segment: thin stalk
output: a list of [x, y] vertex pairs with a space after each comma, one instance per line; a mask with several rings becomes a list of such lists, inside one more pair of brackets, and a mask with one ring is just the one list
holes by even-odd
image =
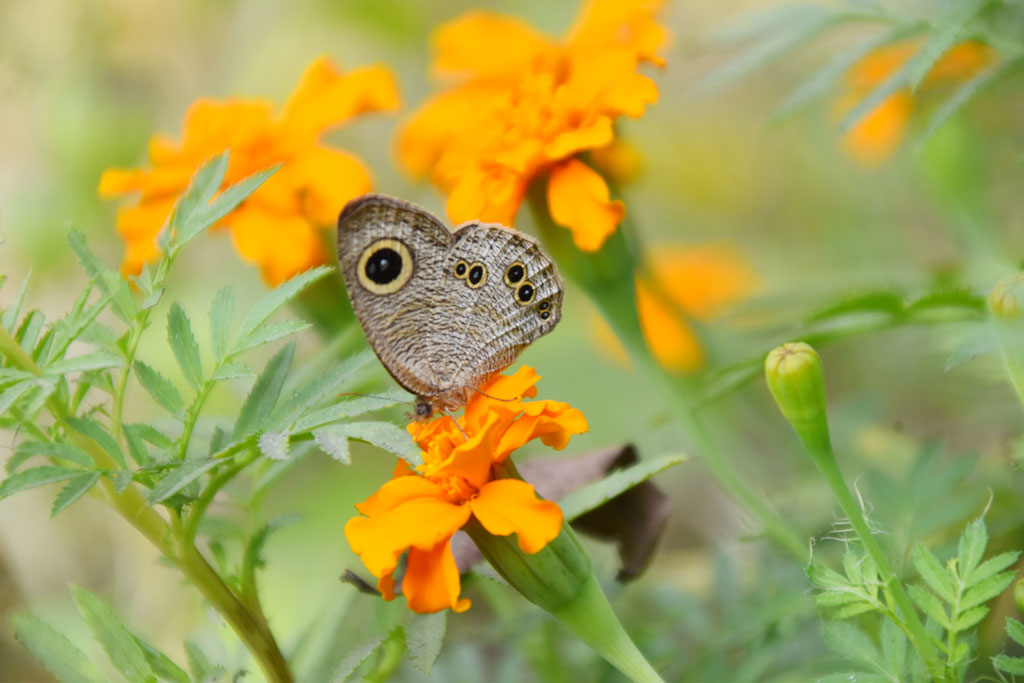
[[124, 400], [127, 384], [142, 335], [142, 331], [148, 323], [149, 313], [148, 309], [141, 313], [132, 326], [125, 365], [119, 378], [114, 392], [111, 424], [112, 428], [112, 435], [115, 441], [120, 444], [122, 437], [122, 417]]
[[212, 480], [207, 485], [200, 496], [192, 505], [183, 530], [183, 537], [186, 543], [193, 544], [200, 521], [207, 508], [218, 492], [240, 472], [258, 457], [258, 452], [253, 451], [242, 457], [229, 467], [224, 470]]

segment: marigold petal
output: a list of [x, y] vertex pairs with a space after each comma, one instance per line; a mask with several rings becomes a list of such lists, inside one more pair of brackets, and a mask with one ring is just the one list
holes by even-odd
[[[275, 137], [272, 128], [272, 103], [266, 100], [254, 99], [229, 99], [221, 101], [202, 99], [195, 101], [185, 114], [182, 147], [182, 156], [194, 163], [193, 169], [203, 161], [227, 149], [231, 149], [230, 170], [247, 166], [246, 157], [267, 147], [269, 142]], [[270, 164], [264, 164], [249, 171], [258, 169]], [[239, 171], [239, 177], [249, 174]]]
[[263, 279], [272, 287], [298, 273], [326, 262], [326, 252], [323, 241], [308, 220], [301, 216], [284, 214], [261, 209], [257, 206], [244, 206], [227, 217], [235, 247], [241, 257], [260, 266]]
[[405, 573], [402, 580], [402, 593], [406, 597], [409, 608], [418, 613], [430, 613], [449, 608], [456, 612], [464, 612], [471, 606], [470, 599], [459, 599], [461, 584], [458, 568], [451, 550], [449, 538], [427, 550], [422, 550], [414, 547], [410, 549]]
[[925, 83], [931, 85], [944, 81], [958, 82], [968, 80], [990, 64], [997, 57], [997, 52], [987, 45], [978, 41], [971, 40], [959, 43], [948, 50], [933, 66], [925, 78]]
[[526, 482], [516, 479], [502, 479], [489, 482], [482, 488], [478, 496], [469, 503], [476, 518], [489, 533], [502, 536], [517, 533], [518, 547], [525, 553], [536, 553], [560, 534], [563, 518], [562, 511], [554, 502], [543, 500], [537, 496], [533, 486]]
[[662, 290], [690, 316], [704, 320], [710, 319], [732, 304], [748, 296], [756, 289], [758, 280], [756, 274], [738, 252], [724, 244], [707, 244], [694, 246], [663, 246], [652, 251], [650, 261], [653, 273]]
[[488, 480], [496, 446], [503, 430], [503, 414], [493, 411], [487, 415], [485, 423], [479, 429], [469, 432], [468, 442], [451, 419], [440, 418], [441, 423], [449, 430], [450, 439], [457, 442], [445, 459], [438, 461], [425, 458], [425, 464], [419, 468], [420, 472], [431, 478], [456, 477], [464, 480], [475, 488], [480, 488]]
[[[454, 505], [436, 498], [423, 497], [405, 501], [385, 513], [371, 517], [354, 517], [345, 524], [345, 535], [354, 552], [359, 555], [370, 573], [379, 578], [393, 572], [400, 555], [412, 547], [427, 551], [449, 538], [469, 520], [470, 512], [468, 506]], [[412, 478], [403, 476], [399, 481]]]
[[851, 89], [864, 94], [886, 80], [920, 50], [923, 42], [919, 39], [912, 39], [883, 46], [873, 51], [859, 61], [847, 72], [845, 80]]
[[288, 179], [298, 190], [303, 214], [318, 225], [333, 226], [341, 210], [349, 200], [368, 192], [373, 188], [369, 172], [363, 164], [355, 155], [339, 150], [322, 147], [311, 147], [293, 158], [279, 173], [286, 173]]
[[398, 89], [392, 71], [381, 65], [363, 67], [344, 74], [326, 57], [320, 57], [309, 65], [286, 103], [282, 113], [282, 122], [294, 135], [314, 137], [327, 128], [338, 125], [357, 115], [368, 112], [383, 111], [389, 112], [397, 110], [399, 103]]
[[557, 450], [565, 448], [568, 444], [572, 435], [588, 432], [589, 426], [582, 412], [566, 403], [549, 400], [518, 404], [521, 414], [503, 433], [494, 452], [494, 462], [501, 462], [511, 453], [532, 439], [540, 438], [544, 444]]
[[477, 123], [479, 103], [487, 101], [494, 96], [493, 85], [472, 83], [433, 96], [412, 113], [397, 132], [397, 155], [400, 163], [408, 173], [417, 178], [427, 177], [442, 156], [456, 141], [465, 140], [469, 130], [474, 129]]
[[488, 170], [475, 169], [466, 173], [450, 192], [446, 206], [449, 218], [456, 224], [474, 220], [500, 223], [507, 226], [513, 226], [515, 216], [526, 189], [524, 179], [503, 167], [496, 166]]
[[122, 272], [128, 274], [138, 274], [145, 263], [155, 261], [159, 256], [159, 250], [155, 243], [156, 238], [172, 211], [175, 201], [172, 197], [119, 208], [116, 215], [116, 228], [125, 243], [125, 253], [121, 267]]
[[394, 600], [396, 596], [395, 590], [395, 581], [393, 572], [385, 574], [378, 579], [378, 589], [381, 593], [382, 597], [385, 601], [390, 601]]
[[634, 51], [638, 58], [662, 65], [665, 61], [655, 54], [668, 39], [668, 31], [654, 18], [664, 5], [664, 0], [643, 0], [628, 2], [617, 0], [587, 0], [580, 10], [579, 18], [568, 34], [568, 40], [575, 50], [590, 50], [613, 46], [626, 47]]
[[597, 251], [622, 219], [625, 210], [622, 201], [610, 201], [610, 193], [607, 185], [602, 177], [583, 163], [574, 158], [552, 169], [548, 186], [548, 204], [552, 219], [557, 223], [572, 230], [575, 245], [583, 251]]
[[383, 485], [369, 498], [355, 506], [360, 513], [368, 517], [374, 517], [387, 513], [404, 502], [419, 498], [436, 498], [440, 500], [445, 500], [444, 490], [437, 484], [421, 476], [396, 476]]
[[[875, 167], [889, 159], [902, 142], [905, 136], [913, 103], [911, 95], [907, 92], [901, 91], [891, 95], [880, 103], [876, 108], [862, 116], [842, 137], [842, 147], [853, 159], [867, 167]], [[858, 97], [846, 101], [859, 101]]]
[[598, 52], [574, 55], [570, 69], [571, 77], [562, 89], [562, 96], [579, 107], [591, 111], [599, 111], [610, 116], [625, 115], [635, 117], [642, 115], [647, 105], [656, 102], [659, 94], [656, 84], [647, 76], [637, 73], [634, 56], [624, 49], [609, 49]]
[[441, 25], [433, 35], [432, 45], [435, 57], [431, 67], [435, 73], [444, 76], [483, 76], [508, 71], [527, 64], [539, 54], [555, 48], [554, 43], [521, 20], [511, 17], [484, 11], [471, 11]]
[[697, 337], [691, 328], [672, 307], [655, 295], [647, 284], [637, 281], [637, 304], [638, 314], [646, 341], [652, 353], [662, 366], [668, 369], [688, 372], [698, 369], [703, 361], [703, 352]]
[[544, 149], [545, 155], [552, 160], [561, 160], [580, 151], [606, 146], [612, 142], [614, 135], [611, 118], [604, 116], [599, 116], [587, 126], [572, 129], [559, 134]]

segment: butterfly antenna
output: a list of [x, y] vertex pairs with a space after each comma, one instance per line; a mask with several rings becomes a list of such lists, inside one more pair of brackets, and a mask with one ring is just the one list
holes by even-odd
[[506, 398], [496, 397], [481, 390], [476, 388], [469, 387], [474, 391], [488, 398], [499, 401], [506, 402], [512, 402], [520, 400], [520, 397]]
[[379, 400], [392, 401], [398, 403], [414, 405], [414, 401], [395, 399], [394, 397], [377, 395], [357, 392], [340, 392], [338, 396], [354, 396], [374, 398]]
[[467, 442], [470, 442], [467, 434], [461, 425], [460, 425], [455, 417], [449, 410], [445, 409], [445, 413], [449, 416], [459, 430], [463, 435]]

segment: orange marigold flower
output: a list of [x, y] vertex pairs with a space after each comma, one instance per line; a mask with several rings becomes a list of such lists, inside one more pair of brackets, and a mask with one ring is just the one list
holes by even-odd
[[259, 99], [197, 100], [186, 112], [181, 142], [156, 134], [149, 143], [150, 169], [106, 169], [99, 182], [99, 195], [106, 197], [138, 192], [139, 203], [118, 209], [116, 227], [127, 247], [121, 271], [134, 274], [159, 255], [155, 239], [196, 170], [209, 158], [230, 149], [230, 162], [224, 181], [225, 187], [269, 166], [282, 163], [281, 168], [250, 197], [214, 227], [229, 227], [239, 256], [260, 266], [264, 280], [272, 286], [327, 259], [321, 232], [332, 227], [345, 202], [370, 190], [372, 178], [360, 159], [349, 153], [318, 144], [321, 134], [361, 113], [396, 110], [400, 102], [392, 72], [380, 65], [343, 73], [324, 56], [311, 63], [280, 113], [274, 116], [272, 103]]
[[[731, 248], [719, 243], [697, 246], [679, 246], [657, 249], [649, 258], [649, 275], [636, 277], [636, 298], [637, 312], [649, 349], [662, 366], [670, 370], [689, 372], [699, 369], [705, 359], [699, 340], [687, 319], [707, 321], [722, 313], [728, 307], [753, 293], [757, 286], [757, 277], [746, 262]], [[595, 335], [614, 360], [628, 359], [626, 352], [603, 320], [595, 318]]]
[[656, 53], [666, 40], [666, 31], [655, 19], [663, 0], [623, 3], [612, 0], [587, 0], [576, 23], [561, 40], [549, 38], [518, 19], [476, 10], [443, 25], [435, 34], [433, 71], [454, 84], [422, 105], [403, 126], [398, 139], [399, 161], [415, 176], [428, 177], [448, 195], [447, 212], [455, 223], [476, 219], [511, 224], [531, 182], [548, 176], [548, 203], [553, 220], [571, 230], [577, 246], [586, 251], [598, 250], [620, 221], [625, 210], [621, 202], [612, 200], [605, 179], [576, 157], [581, 153], [606, 147], [614, 142], [613, 120], [622, 115], [637, 117], [659, 96], [655, 83], [636, 71], [642, 62], [663, 63]]
[[[901, 89], [888, 96], [852, 126], [842, 137], [842, 147], [853, 159], [866, 166], [876, 166], [889, 159], [904, 139], [913, 107], [913, 98], [909, 89]], [[847, 74], [844, 90], [832, 108], [837, 119], [843, 117], [875, 89], [901, 68], [920, 51], [923, 43], [919, 38], [885, 46], [874, 51], [854, 65]], [[922, 86], [929, 87], [969, 80], [993, 61], [995, 53], [991, 47], [977, 41], [965, 41], [954, 46], [936, 61], [924, 78]]]
[[392, 479], [356, 508], [362, 515], [347, 521], [344, 534], [369, 571], [378, 578], [378, 586], [386, 600], [395, 598], [395, 571], [401, 555], [409, 551], [401, 588], [410, 608], [418, 612], [435, 612], [449, 607], [458, 612], [468, 609], [471, 601], [460, 598], [461, 583], [450, 545], [451, 537], [473, 517], [491, 534], [503, 536], [515, 533], [520, 550], [534, 554], [559, 535], [563, 515], [556, 503], [539, 499], [531, 485], [518, 479], [493, 479], [494, 466], [503, 462], [510, 453], [535, 437], [555, 449], [565, 448], [573, 434], [585, 433], [589, 427], [581, 412], [567, 404], [554, 401], [522, 401], [537, 395], [534, 385], [540, 378], [533, 368], [524, 366], [510, 376], [498, 375], [467, 403], [463, 416], [456, 421], [446, 415], [426, 424], [414, 422], [408, 428], [422, 450], [423, 464], [411, 469], [400, 462]]

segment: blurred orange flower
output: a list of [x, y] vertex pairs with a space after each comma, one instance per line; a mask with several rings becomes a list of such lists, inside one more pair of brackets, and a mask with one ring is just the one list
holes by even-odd
[[209, 158], [230, 149], [230, 159], [224, 187], [271, 165], [282, 164], [281, 169], [217, 226], [229, 228], [239, 256], [260, 266], [264, 280], [271, 286], [328, 259], [320, 231], [332, 228], [342, 207], [349, 200], [371, 189], [371, 175], [355, 155], [319, 144], [319, 137], [327, 130], [365, 112], [396, 111], [400, 100], [392, 73], [383, 66], [371, 66], [343, 73], [324, 56], [311, 63], [280, 113], [274, 116], [272, 103], [261, 99], [197, 100], [186, 113], [180, 143], [160, 134], [152, 137], [149, 144], [150, 169], [107, 169], [100, 179], [99, 194], [104, 197], [140, 192], [139, 203], [118, 209], [116, 227], [127, 247], [121, 271], [134, 274], [159, 255], [155, 239], [196, 170]]
[[[757, 288], [757, 277], [750, 267], [733, 249], [721, 244], [709, 244], [698, 246], [677, 246], [658, 249], [650, 255], [648, 275], [636, 277], [636, 298], [637, 312], [649, 349], [662, 366], [669, 370], [691, 372], [699, 369], [705, 358], [698, 338], [686, 318], [710, 321], [731, 305], [750, 295]], [[628, 356], [606, 323], [596, 316], [594, 333], [600, 346], [619, 362], [628, 361]]]
[[413, 176], [427, 177], [448, 195], [447, 212], [455, 223], [476, 219], [512, 225], [519, 205], [532, 181], [547, 175], [547, 203], [554, 222], [570, 229], [579, 249], [597, 251], [625, 214], [622, 202], [612, 200], [605, 180], [577, 156], [582, 152], [603, 148], [614, 142], [613, 120], [622, 115], [637, 117], [659, 96], [653, 80], [636, 72], [641, 62], [664, 63], [655, 53], [666, 42], [666, 30], [654, 19], [664, 0], [624, 3], [613, 0], [587, 0], [575, 25], [561, 40], [551, 39], [515, 18], [479, 11], [470, 12], [442, 26], [435, 34], [433, 71], [452, 85], [423, 104], [402, 127], [398, 140], [399, 160]]
[[[890, 158], [904, 138], [913, 106], [913, 95], [907, 87], [893, 93], [868, 112], [843, 135], [842, 147], [853, 159], [866, 166], [877, 166]], [[832, 108], [837, 119], [843, 117], [875, 89], [901, 68], [920, 51], [923, 43], [919, 38], [885, 46], [874, 51], [854, 65], [847, 74], [844, 90]], [[996, 51], [979, 41], [965, 41], [952, 47], [932, 66], [922, 83], [924, 88], [969, 80], [993, 61]]]
[[535, 384], [540, 378], [532, 367], [523, 366], [511, 376], [498, 375], [468, 401], [462, 418], [440, 417], [429, 423], [411, 423], [408, 428], [422, 450], [423, 464], [413, 469], [401, 461], [393, 479], [383, 485], [374, 495], [356, 506], [361, 515], [350, 519], [344, 528], [347, 540], [372, 574], [378, 578], [378, 586], [387, 601], [395, 598], [395, 572], [400, 556], [408, 550], [408, 558], [400, 589], [412, 610], [419, 612], [435, 612], [449, 607], [458, 612], [468, 609], [471, 601], [460, 598], [461, 583], [450, 545], [451, 537], [473, 517], [491, 534], [504, 536], [515, 533], [520, 550], [535, 554], [560, 534], [563, 513], [555, 503], [539, 499], [531, 485], [518, 479], [493, 479], [494, 465], [502, 463], [510, 453], [535, 437], [554, 449], [564, 448], [573, 434], [585, 433], [589, 427], [581, 412], [565, 403], [553, 401], [521, 401], [536, 396]]

